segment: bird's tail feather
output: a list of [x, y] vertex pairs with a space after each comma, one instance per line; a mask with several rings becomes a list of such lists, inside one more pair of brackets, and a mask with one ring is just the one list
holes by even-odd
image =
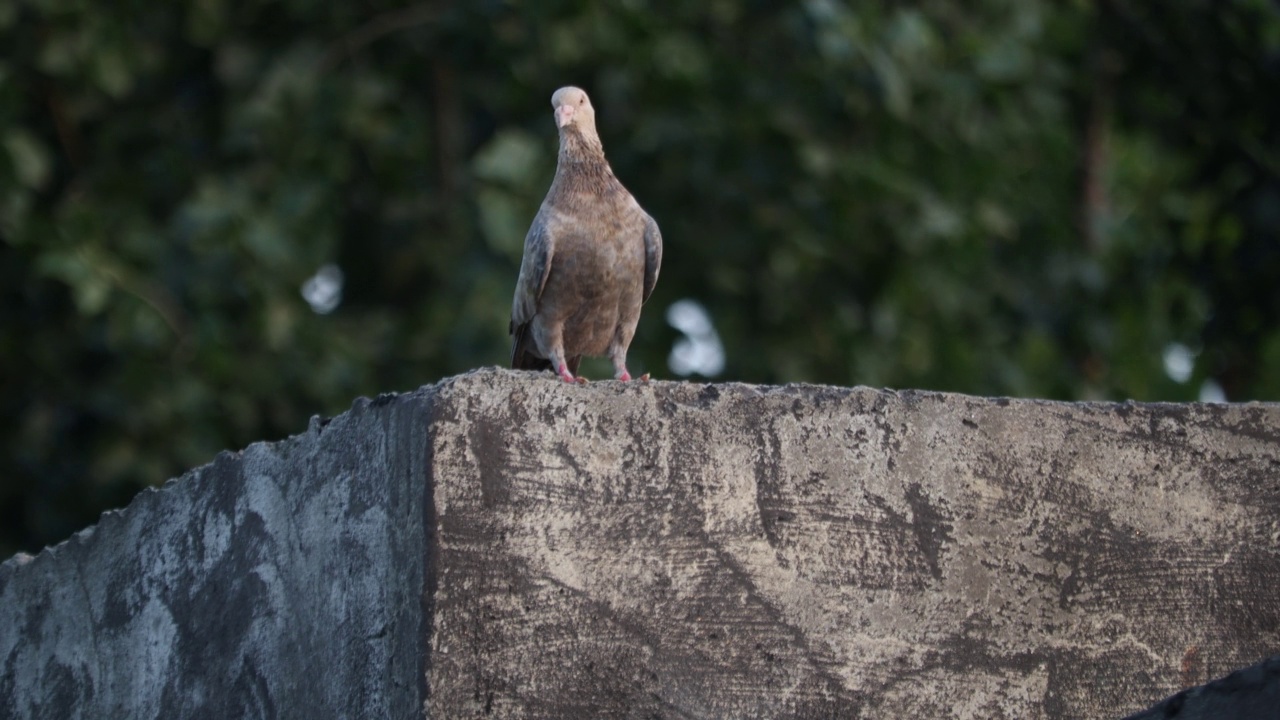
[[511, 365], [512, 369], [535, 370], [552, 369], [551, 361], [537, 357], [530, 351], [532, 347], [532, 339], [529, 333], [529, 325], [526, 323], [513, 328], [513, 345], [511, 359]]
[[[532, 339], [529, 334], [529, 327], [527, 323], [512, 329], [514, 334], [511, 362], [511, 368], [522, 370], [549, 370], [556, 371], [550, 360], [536, 356], [531, 352], [532, 344]], [[564, 359], [566, 366], [570, 373], [576, 376], [582, 359], [581, 354]]]

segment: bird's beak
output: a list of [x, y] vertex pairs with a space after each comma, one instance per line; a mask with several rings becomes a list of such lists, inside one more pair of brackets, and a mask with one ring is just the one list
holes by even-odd
[[576, 108], [572, 105], [567, 104], [558, 106], [555, 110], [555, 115], [557, 128], [563, 128], [571, 123]]

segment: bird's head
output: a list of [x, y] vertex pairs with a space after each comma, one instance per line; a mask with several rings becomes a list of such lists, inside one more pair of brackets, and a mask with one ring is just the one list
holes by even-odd
[[587, 135], [592, 136], [596, 135], [594, 112], [590, 100], [585, 91], [577, 87], [569, 86], [561, 88], [554, 93], [551, 101], [554, 111], [557, 128], [563, 131], [569, 128], [575, 128]]

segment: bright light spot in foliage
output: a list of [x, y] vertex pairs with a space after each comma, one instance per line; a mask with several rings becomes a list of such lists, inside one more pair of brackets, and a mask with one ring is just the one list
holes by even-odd
[[699, 302], [683, 298], [669, 306], [666, 313], [667, 322], [685, 335], [674, 343], [668, 361], [671, 371], [681, 376], [688, 376], [696, 373], [705, 377], [714, 377], [723, 371], [725, 360], [724, 349], [708, 313]]
[[1200, 402], [1211, 403], [1222, 403], [1229, 402], [1221, 385], [1212, 379], [1207, 379], [1201, 386], [1199, 394], [1199, 398]]
[[1170, 378], [1179, 383], [1184, 383], [1188, 381], [1193, 373], [1195, 362], [1195, 354], [1184, 345], [1177, 343], [1172, 343], [1165, 348], [1163, 355], [1163, 362], [1165, 371]]
[[338, 307], [342, 300], [344, 277], [343, 273], [337, 265], [331, 263], [323, 266], [310, 278], [305, 281], [301, 288], [302, 296], [310, 306], [312, 310], [318, 314], [328, 314]]

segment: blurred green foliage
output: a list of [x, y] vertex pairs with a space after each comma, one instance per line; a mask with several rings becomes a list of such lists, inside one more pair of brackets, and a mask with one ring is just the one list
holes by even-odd
[[[729, 354], [722, 380], [862, 384], [1071, 399], [1195, 399], [1208, 379], [1234, 399], [1280, 399], [1280, 12], [1265, 0], [907, 2], [708, 0], [702, 3], [478, 2], [406, 5], [376, 0], [195, 0], [179, 3], [11, 0], [0, 7], [0, 482], [0, 555], [57, 541], [139, 490], [211, 459], [217, 451], [302, 431], [310, 415], [342, 412], [354, 397], [415, 386], [508, 358], [507, 317], [524, 234], [550, 180], [557, 147], [548, 98], [556, 87], [574, 82], [591, 91], [613, 167], [662, 226], [667, 245], [662, 277], [633, 346], [633, 368], [661, 376], [676, 332], [663, 323], [663, 308], [686, 296], [708, 308]], [[343, 271], [342, 302], [332, 314], [314, 313], [299, 288], [330, 262]], [[1190, 349], [1195, 362], [1185, 383], [1169, 378], [1161, 358], [1174, 343]]]

